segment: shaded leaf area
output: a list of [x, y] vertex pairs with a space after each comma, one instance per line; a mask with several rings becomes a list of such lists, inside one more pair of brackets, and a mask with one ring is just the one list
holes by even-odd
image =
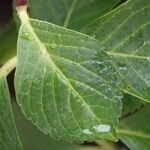
[[[100, 149], [98, 150], [118, 150], [124, 147], [119, 147], [116, 143], [109, 141], [103, 140], [99, 140], [101, 141], [96, 141], [96, 142], [100, 147]], [[88, 149], [87, 148], [87, 150], [88, 150]], [[89, 150], [90, 150], [90, 149], [89, 148]]]
[[15, 24], [13, 20], [10, 20], [4, 27], [0, 29], [0, 64], [3, 64], [13, 56], [16, 54], [16, 50], [17, 38], [17, 33]]
[[60, 141], [56, 141], [50, 137], [51, 136], [46, 135], [39, 130], [32, 124], [27, 120], [24, 117], [24, 116], [20, 110], [20, 109], [14, 101], [13, 106], [14, 116], [16, 121], [16, 125], [19, 133], [23, 148], [25, 149], [23, 150], [34, 150], [32, 149], [41, 150], [76, 150], [81, 146], [74, 145], [76, 144], [71, 144]]
[[15, 84], [18, 103], [26, 116], [29, 119], [44, 132], [49, 134], [56, 139], [62, 139], [68, 141], [82, 142], [86, 140], [104, 139], [115, 140], [115, 130], [118, 119], [121, 113], [121, 101], [122, 95], [117, 87], [119, 83], [116, 72], [113, 66], [113, 63], [104, 50], [104, 47], [97, 41], [93, 38], [86, 35], [63, 28], [57, 26], [52, 24], [34, 20], [30, 20], [22, 24], [19, 35], [18, 46], [18, 60], [15, 79]]
[[74, 29], [79, 30], [92, 21], [98, 17], [106, 13], [114, 8], [120, 1], [121, 0], [85, 0], [87, 1], [79, 0], [47, 0], [43, 1], [39, 0], [29, 0], [29, 4], [31, 15], [33, 18], [37, 19], [51, 22], [58, 25], [63, 26]]
[[120, 122], [120, 129], [118, 129], [118, 135], [122, 142], [123, 142], [132, 150], [149, 150], [150, 148], [150, 127], [149, 129], [150, 122], [148, 118], [149, 118], [150, 114], [150, 105], [147, 105], [139, 111], [128, 117]]
[[125, 117], [127, 115], [132, 115], [133, 112], [138, 111], [144, 104], [145, 106], [145, 102], [141, 101], [141, 99], [139, 99], [128, 94], [124, 94], [124, 98], [122, 100], [123, 106], [122, 113], [122, 117]]
[[130, 94], [139, 98], [145, 101], [150, 102], [150, 35], [150, 19], [149, 21], [150, 15], [150, 0], [129, 0], [113, 11], [102, 17], [96, 20], [87, 27], [84, 32], [85, 32], [93, 36], [100, 41], [106, 46], [108, 50], [107, 52], [118, 65], [118, 70], [122, 79], [126, 82], [126, 86], [122, 88], [124, 92]]
[[11, 3], [12, 5], [12, 0], [1, 0], [0, 11], [0, 28], [3, 28], [10, 19], [12, 15], [11, 13], [12, 11], [12, 7]]
[[86, 146], [88, 147], [84, 146], [86, 147], [82, 147], [77, 150], [104, 150], [96, 147], [90, 147]]
[[0, 76], [0, 149], [3, 150], [22, 150], [22, 146], [21, 145], [20, 140], [17, 133], [15, 124], [12, 111], [10, 100], [10, 97], [7, 85], [6, 79], [7, 78], [1, 75]]

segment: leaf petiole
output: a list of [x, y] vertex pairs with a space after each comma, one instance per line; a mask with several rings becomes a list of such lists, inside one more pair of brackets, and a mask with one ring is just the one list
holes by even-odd
[[4, 76], [5, 74], [6, 76], [9, 75], [10, 72], [16, 67], [17, 57], [16, 56], [12, 58], [0, 68], [0, 77]]

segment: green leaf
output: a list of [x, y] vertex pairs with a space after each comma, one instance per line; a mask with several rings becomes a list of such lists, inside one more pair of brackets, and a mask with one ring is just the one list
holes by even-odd
[[13, 20], [10, 20], [6, 26], [0, 29], [0, 64], [3, 64], [13, 56], [16, 54], [16, 49], [17, 37], [17, 33], [15, 24]]
[[56, 141], [49, 136], [44, 134], [44, 133], [39, 130], [30, 122], [26, 119], [25, 120], [24, 116], [21, 111], [17, 104], [16, 104], [14, 100], [13, 107], [14, 115], [18, 132], [19, 133], [22, 144], [24, 150], [76, 150], [81, 146], [77, 145], [68, 143], [60, 141]]
[[125, 3], [107, 15], [98, 19], [89, 25], [85, 30], [85, 32], [93, 36], [104, 44], [105, 47], [110, 51], [106, 51], [113, 59], [118, 65], [118, 70], [121, 76], [127, 84], [123, 89], [125, 93], [128, 93], [141, 99], [145, 101], [150, 102], [150, 45], [150, 9], [150, 5], [149, 0], [130, 0]]
[[142, 106], [142, 105], [146, 104], [142, 101], [140, 100], [142, 99], [139, 99], [128, 94], [124, 94], [124, 98], [122, 100], [123, 106], [122, 113], [122, 117], [123, 117], [127, 115], [131, 114], [135, 111], [139, 110]]
[[149, 150], [150, 148], [150, 129], [149, 124], [150, 126], [150, 120], [148, 119], [150, 115], [150, 105], [149, 105], [145, 107], [141, 109], [141, 110], [125, 119], [120, 122], [120, 129], [118, 129], [118, 134], [120, 139], [132, 150]]
[[78, 30], [82, 28], [93, 20], [102, 15], [113, 9], [120, 1], [121, 0], [85, 0], [87, 1], [81, 0], [48, 0], [44, 1], [38, 0], [29, 0], [29, 4], [30, 8], [31, 16], [32, 17], [36, 19], [47, 21], [51, 22], [58, 25], [67, 27]]
[[23, 23], [20, 29], [18, 43], [18, 60], [15, 79], [15, 83], [17, 98], [18, 102], [27, 118], [29, 119], [44, 132], [50, 134], [57, 139], [62, 139], [68, 141], [77, 141], [81, 142], [87, 140], [104, 139], [116, 140], [114, 131], [116, 127], [118, 118], [121, 112], [121, 100], [122, 95], [116, 86], [120, 83], [119, 82], [116, 76], [116, 72], [114, 68], [111, 60], [104, 51], [104, 47], [96, 40], [89, 36], [48, 23], [31, 19], [25, 19], [25, 16], [21, 11]]
[[77, 150], [104, 150], [102, 149], [101, 149], [95, 146], [89, 146], [91, 147], [86, 146], [84, 147], [82, 147]]
[[6, 77], [1, 74], [0, 75], [0, 149], [3, 150], [22, 150], [22, 148], [19, 137], [18, 136], [16, 128], [12, 111], [11, 105], [9, 92], [6, 80]]
[[99, 150], [119, 150], [119, 148], [116, 143], [110, 141], [104, 140], [99, 140], [101, 141], [96, 141], [96, 142], [99, 146], [100, 147]]

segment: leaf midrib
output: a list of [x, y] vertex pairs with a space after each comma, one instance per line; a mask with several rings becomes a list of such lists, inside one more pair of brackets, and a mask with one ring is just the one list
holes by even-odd
[[71, 4], [65, 19], [63, 25], [63, 27], [67, 27], [69, 23], [71, 17], [75, 8], [76, 4], [78, 0], [73, 0], [73, 2]]

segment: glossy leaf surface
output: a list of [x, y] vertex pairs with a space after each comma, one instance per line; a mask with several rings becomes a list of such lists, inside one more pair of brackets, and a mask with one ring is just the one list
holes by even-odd
[[63, 139], [67, 141], [76, 141], [81, 142], [86, 140], [105, 139], [115, 140], [115, 134], [114, 134], [118, 118], [121, 113], [121, 100], [122, 95], [116, 86], [119, 84], [113, 64], [111, 60], [104, 51], [104, 47], [96, 40], [86, 35], [76, 32], [45, 22], [33, 20], [26, 21], [28, 22], [23, 23], [20, 29], [18, 45], [18, 60], [15, 80], [15, 84], [18, 102], [27, 118], [29, 119], [44, 132], [50, 134], [57, 139]]

